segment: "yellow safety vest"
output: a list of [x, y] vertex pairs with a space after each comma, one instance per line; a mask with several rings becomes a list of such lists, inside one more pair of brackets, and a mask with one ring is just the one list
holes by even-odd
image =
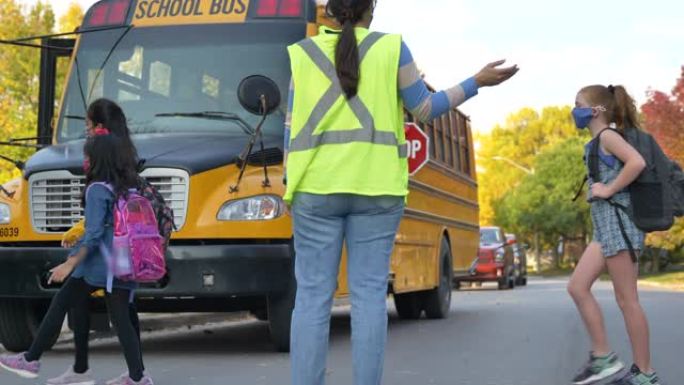
[[355, 28], [359, 48], [361, 77], [357, 96], [349, 100], [345, 96], [335, 70], [334, 58], [339, 32], [322, 26], [319, 35], [302, 41], [289, 47], [294, 87], [294, 95], [289, 153], [287, 163], [287, 190], [284, 198], [286, 202], [291, 202], [295, 193], [300, 192], [319, 194], [347, 193], [369, 196], [391, 195], [405, 197], [408, 193], [408, 169], [406, 144], [403, 126], [403, 106], [398, 89], [398, 71], [401, 46], [401, 36], [371, 32], [363, 28]]

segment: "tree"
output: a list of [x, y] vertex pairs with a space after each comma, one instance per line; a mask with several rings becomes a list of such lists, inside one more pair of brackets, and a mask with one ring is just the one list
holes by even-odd
[[[12, 137], [28, 137], [35, 136], [37, 124], [38, 94], [38, 73], [40, 58], [40, 53], [39, 49], [4, 45], [0, 49], [0, 117], [1, 127], [0, 132], [0, 140], [6, 140]], [[9, 40], [17, 37], [51, 33], [55, 25], [54, 15], [49, 5], [39, 2], [25, 13], [15, 0], [0, 0], [0, 38]], [[31, 150], [19, 148], [1, 147], [0, 150], [3, 155], [16, 159], [25, 160], [31, 154]], [[0, 168], [0, 178], [6, 180], [19, 174], [18, 170], [4, 160]]]
[[[681, 74], [670, 94], [659, 91], [650, 92], [649, 99], [642, 107], [643, 114], [646, 128], [657, 140], [669, 157], [677, 161], [680, 165], [684, 165], [684, 66], [681, 67]], [[681, 248], [684, 243], [684, 219], [679, 219], [670, 231], [650, 234], [647, 239], [650, 245], [670, 250]]]
[[76, 1], [72, 1], [70, 5], [65, 14], [60, 17], [59, 22], [59, 32], [71, 32], [81, 25], [84, 16], [84, 12], [82, 8]]
[[[588, 134], [577, 130], [572, 119], [570, 106], [552, 106], [544, 108], [540, 112], [530, 108], [524, 108], [509, 116], [504, 126], [497, 126], [487, 135], [478, 136], [479, 145], [478, 156], [478, 174], [480, 213], [480, 221], [482, 225], [500, 224], [499, 220], [503, 222], [507, 231], [516, 232], [520, 238], [534, 242], [538, 267], [541, 256], [541, 246], [543, 239], [542, 228], [522, 227], [518, 221], [530, 222], [529, 211], [521, 211], [523, 207], [534, 206], [536, 201], [543, 198], [545, 191], [538, 186], [525, 186], [527, 190], [521, 193], [520, 198], [525, 197], [524, 206], [513, 205], [511, 198], [503, 201], [504, 197], [523, 183], [528, 173], [534, 172], [538, 155], [544, 151], [571, 138], [582, 137], [585, 142], [589, 140]], [[535, 218], [535, 224], [545, 219]]]
[[543, 149], [533, 162], [534, 173], [525, 176], [517, 187], [494, 202], [495, 222], [510, 231], [529, 239], [536, 234], [540, 234], [543, 245], [554, 250], [554, 264], [558, 267], [560, 260], [557, 251], [558, 239], [584, 241], [591, 226], [588, 205], [583, 198], [574, 203], [571, 199], [586, 172], [582, 159], [585, 139], [578, 136], [573, 136]]
[[[21, 137], [32, 137], [36, 135], [38, 102], [40, 50], [35, 48], [1, 45], [0, 50], [0, 141]], [[55, 16], [49, 3], [40, 1], [29, 9], [22, 7], [17, 0], [0, 0], [0, 39], [12, 40], [19, 37], [48, 34], [55, 32]], [[78, 4], [72, 3], [68, 11], [60, 20], [60, 31], [73, 31], [83, 17], [83, 12]], [[32, 154], [32, 150], [22, 148], [0, 147], [0, 154], [14, 159], [25, 160]], [[10, 163], [3, 161], [0, 164], [0, 182], [19, 176], [20, 172]], [[61, 72], [66, 72], [65, 63], [60, 63]]]
[[660, 91], [650, 91], [648, 100], [642, 107], [645, 124], [645, 128], [655, 137], [668, 156], [684, 165], [684, 66], [681, 67], [681, 75], [670, 95]]
[[530, 108], [525, 108], [509, 116], [504, 126], [497, 126], [487, 135], [479, 135], [478, 168], [479, 197], [480, 205], [480, 220], [483, 225], [494, 224], [494, 212], [493, 203], [519, 184], [526, 173], [525, 168], [531, 169], [536, 156], [544, 149], [568, 138], [580, 135], [572, 120], [570, 107], [546, 107], [540, 112]]

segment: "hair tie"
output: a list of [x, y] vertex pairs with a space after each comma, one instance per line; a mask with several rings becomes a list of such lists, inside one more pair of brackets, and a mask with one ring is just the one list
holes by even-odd
[[349, 21], [353, 21], [354, 15], [354, 14], [353, 10], [349, 9], [343, 9], [341, 12], [341, 20], [342, 22]]
[[99, 136], [110, 135], [110, 133], [109, 129], [105, 128], [95, 128], [93, 131], [94, 136]]
[[612, 84], [607, 87], [607, 88], [610, 93], [613, 94], [615, 93], [615, 88]]

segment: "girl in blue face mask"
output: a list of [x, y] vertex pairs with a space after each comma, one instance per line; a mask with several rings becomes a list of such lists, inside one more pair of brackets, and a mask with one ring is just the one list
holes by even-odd
[[568, 289], [583, 319], [592, 343], [590, 359], [574, 379], [573, 384], [592, 384], [617, 374], [625, 367], [612, 350], [607, 340], [601, 309], [591, 292], [591, 287], [606, 267], [612, 279], [618, 304], [622, 311], [632, 346], [634, 363], [630, 370], [610, 384], [626, 385], [661, 384], [651, 366], [648, 322], [639, 302], [637, 291], [638, 265], [632, 260], [627, 243], [620, 229], [618, 214], [621, 219], [628, 239], [637, 254], [643, 249], [644, 235], [624, 212], [617, 213], [608, 200], [627, 206], [631, 205], [630, 198], [625, 188], [636, 179], [646, 165], [641, 155], [623, 139], [620, 132], [627, 128], [639, 128], [635, 103], [622, 86], [609, 86], [596, 85], [583, 88], [577, 95], [572, 114], [578, 129], [590, 129], [593, 139], [585, 148], [586, 160], [594, 141], [599, 141], [599, 173], [595, 180], [590, 179], [589, 200], [591, 204], [591, 215], [594, 232], [592, 241], [583, 254], [569, 282]]

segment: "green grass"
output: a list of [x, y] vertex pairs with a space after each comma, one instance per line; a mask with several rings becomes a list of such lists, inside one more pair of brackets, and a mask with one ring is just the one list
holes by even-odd
[[646, 275], [641, 277], [639, 281], [675, 288], [679, 288], [684, 289], [684, 271], [676, 271], [672, 272], [668, 272], [656, 274]]
[[530, 276], [534, 276], [546, 278], [563, 276], [567, 276], [572, 275], [573, 269], [568, 267], [562, 267], [564, 268], [559, 268], [545, 269], [540, 272], [529, 271], [528, 273]]

